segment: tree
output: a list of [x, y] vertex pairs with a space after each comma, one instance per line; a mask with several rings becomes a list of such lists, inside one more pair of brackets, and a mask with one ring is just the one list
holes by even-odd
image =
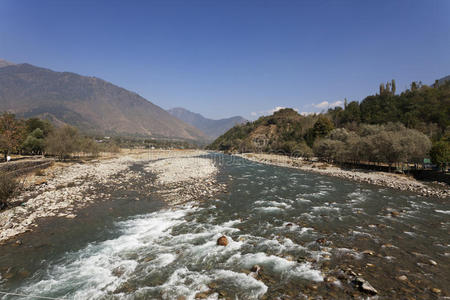
[[450, 143], [446, 141], [442, 140], [435, 143], [432, 147], [430, 151], [430, 155], [432, 162], [441, 168], [441, 170], [444, 170], [446, 166], [450, 163]]
[[319, 137], [324, 137], [334, 129], [333, 123], [326, 117], [322, 115], [320, 115], [318, 119], [314, 125], [313, 128], [314, 137], [316, 138]]
[[394, 79], [392, 79], [391, 83], [391, 87], [392, 93], [394, 96], [396, 92], [396, 83]]
[[51, 154], [56, 155], [60, 160], [64, 160], [72, 154], [80, 150], [81, 137], [76, 128], [67, 125], [61, 128], [57, 129], [50, 133], [46, 140], [46, 144], [45, 147], [47, 152]]
[[29, 134], [33, 132], [35, 130], [39, 128], [42, 132], [44, 137], [45, 137], [49, 134], [53, 127], [51, 123], [50, 122], [46, 120], [42, 120], [38, 118], [30, 118], [25, 121], [25, 123], [26, 133]]
[[8, 154], [14, 151], [16, 151], [21, 144], [23, 139], [24, 131], [23, 125], [20, 121], [15, 119], [15, 115], [10, 113], [3, 113], [0, 117], [0, 149], [2, 153], [3, 151], [4, 156], [4, 160], [6, 161]]
[[43, 153], [45, 144], [44, 139], [44, 135], [43, 131], [39, 128], [37, 128], [30, 134], [29, 134], [22, 145], [22, 149], [26, 152], [30, 154], [41, 154]]
[[385, 91], [385, 87], [383, 83], [381, 83], [379, 87], [379, 93], [380, 95], [384, 95]]

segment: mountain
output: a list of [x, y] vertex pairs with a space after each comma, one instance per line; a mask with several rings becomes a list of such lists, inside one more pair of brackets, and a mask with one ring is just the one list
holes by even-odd
[[0, 60], [0, 68], [12, 65], [14, 65], [14, 64], [5, 60], [1, 59]]
[[243, 117], [237, 116], [223, 119], [215, 120], [203, 117], [201, 114], [195, 113], [192, 112], [183, 108], [173, 108], [168, 110], [170, 114], [187, 123], [190, 124], [204, 132], [210, 137], [215, 138], [221, 135], [231, 128], [237, 124], [241, 124], [247, 122]]
[[447, 76], [442, 78], [438, 80], [438, 85], [441, 85], [449, 81], [450, 81], [450, 75]]
[[98, 78], [82, 76], [74, 73], [66, 72], [57, 72], [27, 64], [10, 64], [0, 61], [4, 66], [0, 68], [0, 110], [14, 113], [21, 118], [38, 117], [47, 119], [57, 125], [68, 124], [75, 126], [84, 131], [90, 133], [114, 135], [131, 135], [160, 138], [173, 138], [195, 140], [207, 140], [208, 138], [205, 134], [196, 128], [172, 116], [166, 111], [135, 93], [129, 91]]

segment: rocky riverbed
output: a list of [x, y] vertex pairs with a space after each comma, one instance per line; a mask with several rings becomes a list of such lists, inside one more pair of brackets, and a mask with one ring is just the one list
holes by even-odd
[[[413, 193], [353, 181], [292, 168], [285, 168], [253, 162], [239, 157], [211, 153], [205, 156], [174, 151], [141, 157], [124, 170], [116, 173], [103, 183], [96, 184], [88, 191], [95, 200], [87, 208], [74, 210], [75, 218], [42, 218], [34, 232], [20, 236], [21, 244], [14, 243], [17, 239], [3, 246], [0, 258], [0, 292], [25, 295], [30, 298], [45, 297], [71, 299], [357, 299], [444, 299], [450, 295], [448, 284], [450, 266], [449, 213], [447, 200], [435, 197], [423, 197]], [[226, 192], [209, 196], [211, 190], [226, 187]], [[112, 194], [99, 202], [94, 195]], [[120, 183], [107, 186], [111, 180]]]
[[48, 217], [76, 218], [77, 211], [97, 201], [106, 201], [111, 198], [111, 193], [100, 192], [95, 189], [100, 185], [114, 189], [125, 187], [140, 176], [138, 172], [130, 169], [131, 164], [146, 163], [145, 171], [157, 174], [157, 182], [149, 182], [141, 187], [148, 190], [152, 187], [158, 187], [164, 200], [173, 204], [191, 200], [199, 196], [210, 196], [225, 188], [216, 184], [214, 177], [217, 171], [211, 160], [196, 157], [208, 152], [195, 150], [179, 151], [163, 151], [155, 150], [124, 153], [117, 157], [106, 159], [102, 158], [90, 161], [60, 164], [45, 170], [41, 176], [33, 175], [24, 178], [24, 190], [15, 198], [10, 201], [17, 206], [0, 212], [0, 244], [22, 233], [33, 230], [37, 225], [37, 219]]
[[273, 154], [251, 153], [246, 153], [236, 155], [257, 162], [286, 167], [296, 168], [305, 171], [318, 173], [324, 175], [342, 178], [359, 182], [363, 182], [380, 186], [392, 188], [404, 191], [410, 191], [420, 195], [429, 197], [450, 198], [450, 190], [447, 184], [441, 184], [441, 187], [427, 185], [412, 178], [404, 175], [383, 172], [359, 170], [345, 170], [335, 166], [324, 163], [316, 162], [310, 162], [299, 158]]

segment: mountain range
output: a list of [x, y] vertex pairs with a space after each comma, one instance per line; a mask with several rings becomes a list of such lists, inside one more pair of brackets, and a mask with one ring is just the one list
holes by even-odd
[[183, 108], [178, 107], [167, 110], [170, 114], [187, 123], [192, 125], [205, 133], [212, 138], [216, 138], [224, 133], [235, 125], [245, 123], [247, 120], [240, 116], [231, 117], [217, 120], [206, 118], [200, 114], [192, 112], [188, 110]]
[[37, 117], [47, 119], [56, 125], [70, 124], [88, 133], [115, 135], [130, 135], [160, 138], [170, 138], [203, 141], [211, 139], [205, 133], [191, 125], [184, 122], [173, 116], [163, 109], [135, 93], [98, 78], [79, 75], [71, 72], [58, 72], [28, 64], [13, 64], [0, 59], [0, 110], [11, 112], [22, 118]]

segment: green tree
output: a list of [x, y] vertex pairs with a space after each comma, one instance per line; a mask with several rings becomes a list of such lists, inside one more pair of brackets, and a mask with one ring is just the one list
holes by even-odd
[[442, 140], [435, 143], [432, 147], [430, 151], [430, 155], [432, 162], [441, 168], [443, 171], [450, 162], [450, 143]]
[[39, 128], [35, 128], [33, 132], [28, 135], [24, 142], [22, 146], [22, 149], [26, 152], [32, 154], [42, 154], [44, 150], [45, 144], [44, 139], [44, 135], [43, 131]]
[[316, 138], [319, 137], [324, 137], [334, 129], [333, 123], [331, 122], [329, 118], [325, 117], [324, 115], [320, 115], [318, 119], [314, 125], [313, 128], [314, 137]]
[[394, 79], [392, 79], [391, 83], [391, 87], [392, 93], [394, 96], [396, 92], [396, 83]]

